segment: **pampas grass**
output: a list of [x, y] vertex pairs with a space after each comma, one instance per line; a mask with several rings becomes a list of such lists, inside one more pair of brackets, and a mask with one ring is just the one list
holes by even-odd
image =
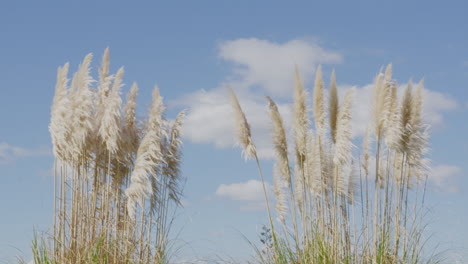
[[120, 68], [115, 75], [109, 73], [109, 49], [105, 49], [97, 85], [91, 76], [91, 53], [86, 56], [73, 77], [70, 87], [68, 87], [68, 63], [58, 69], [56, 89], [51, 111], [51, 122], [49, 127], [54, 148], [55, 168], [54, 232], [51, 236], [52, 243], [49, 249], [41, 250], [41, 260], [45, 251], [51, 263], [168, 263], [168, 243], [173, 211], [180, 205], [183, 180], [180, 170], [181, 154], [181, 145], [180, 134], [185, 112], [178, 115], [172, 127], [168, 126], [168, 122], [163, 116], [165, 108], [157, 86], [154, 91], [148, 119], [144, 121], [136, 119], [136, 96], [139, 89], [135, 83], [128, 93], [126, 103], [122, 109], [121, 89], [123, 85], [124, 69]]
[[[339, 106], [335, 72], [332, 73], [330, 86], [328, 131], [325, 112], [324, 87], [320, 66], [317, 70], [314, 88], [313, 111], [315, 132], [309, 127], [308, 108], [306, 101], [307, 92], [303, 87], [296, 67], [293, 113], [294, 162], [289, 157], [284, 124], [274, 101], [267, 96], [272, 127], [272, 141], [276, 159], [273, 179], [278, 223], [270, 222], [271, 239], [267, 254], [259, 252], [259, 262], [266, 263], [426, 263], [423, 248], [423, 216], [425, 185], [421, 185], [426, 176], [427, 163], [425, 158], [428, 130], [422, 119], [422, 81], [414, 92], [410, 81], [401, 100], [398, 100], [396, 81], [392, 79], [392, 66], [388, 65], [384, 73], [375, 76], [372, 118], [363, 141], [362, 157], [357, 156], [351, 133], [352, 110], [354, 89], [347, 90]], [[236, 98], [234, 108], [238, 113], [237, 128], [244, 132], [244, 151], [253, 143], [249, 125]], [[261, 173], [260, 164], [256, 161]]]

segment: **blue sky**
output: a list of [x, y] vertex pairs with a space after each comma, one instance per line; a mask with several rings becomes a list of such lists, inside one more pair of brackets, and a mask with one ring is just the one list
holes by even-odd
[[257, 229], [266, 221], [261, 199], [257, 194], [257, 174], [253, 163], [243, 161], [239, 149], [233, 148], [234, 140], [224, 86], [230, 83], [237, 92], [253, 125], [254, 137], [261, 151], [263, 167], [268, 171], [271, 166], [268, 139], [260, 136], [269, 130], [263, 95], [272, 95], [279, 103], [281, 112], [287, 116], [291, 98], [293, 64], [298, 65], [309, 89], [316, 66], [322, 64], [326, 81], [332, 69], [336, 70], [340, 90], [357, 85], [358, 99], [354, 135], [361, 135], [366, 116], [370, 84], [381, 66], [393, 62], [394, 76], [400, 84], [425, 78], [426, 118], [432, 126], [431, 157], [434, 168], [428, 202], [431, 209], [430, 217], [432, 238], [443, 249], [450, 248], [449, 255], [455, 259], [468, 250], [467, 206], [468, 196], [468, 139], [468, 91], [468, 4], [463, 1], [346, 1], [295, 1], [287, 4], [283, 1], [45, 1], [1, 1], [0, 6], [0, 179], [0, 263], [12, 261], [15, 255], [29, 255], [28, 248], [34, 227], [43, 231], [52, 225], [53, 181], [51, 174], [53, 163], [48, 125], [57, 67], [69, 61], [73, 71], [88, 52], [96, 54], [92, 66], [96, 69], [103, 51], [108, 46], [111, 51], [111, 70], [115, 72], [121, 65], [125, 66], [125, 93], [134, 80], [140, 85], [138, 101], [140, 114], [144, 115], [153, 85], [158, 84], [168, 106], [168, 116], [172, 117], [182, 108], [189, 108], [185, 130], [183, 172], [187, 179], [184, 202], [176, 227], [182, 230], [179, 237], [183, 258], [210, 257], [216, 255], [243, 258], [252, 253], [242, 234], [254, 240]]

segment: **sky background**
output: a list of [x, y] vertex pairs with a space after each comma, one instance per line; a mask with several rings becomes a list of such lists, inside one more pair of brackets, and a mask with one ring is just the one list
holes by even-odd
[[468, 263], [468, 176], [468, 123], [468, 4], [463, 1], [290, 1], [81, 1], [0, 1], [0, 263], [11, 263], [18, 255], [30, 258], [29, 247], [34, 229], [46, 232], [52, 225], [53, 199], [52, 150], [48, 127], [57, 67], [69, 61], [74, 72], [85, 55], [91, 52], [95, 55], [92, 65], [94, 78], [104, 49], [110, 47], [112, 72], [125, 65], [124, 94], [134, 80], [139, 83], [138, 114], [143, 117], [150, 103], [150, 95], [154, 85], [158, 85], [168, 107], [167, 118], [174, 118], [179, 109], [189, 109], [184, 130], [184, 147], [183, 174], [187, 178], [183, 208], [179, 212], [175, 229], [181, 231], [176, 243], [181, 246], [180, 258], [185, 260], [225, 258], [244, 259], [253, 253], [243, 236], [257, 242], [256, 235], [261, 225], [267, 223], [255, 163], [243, 161], [240, 149], [234, 147], [235, 143], [230, 110], [225, 87], [230, 84], [236, 91], [251, 123], [265, 170], [269, 173], [271, 165], [271, 147], [268, 143], [268, 117], [264, 95], [274, 96], [288, 124], [292, 99], [293, 69], [297, 64], [309, 91], [317, 65], [322, 65], [327, 87], [331, 71], [335, 68], [340, 93], [354, 85], [357, 90], [354, 110], [353, 134], [359, 143], [369, 116], [370, 88], [374, 77], [382, 66], [392, 62], [396, 81], [403, 86], [409, 79], [425, 81], [425, 118], [432, 126], [430, 158], [433, 166], [428, 197], [431, 246], [438, 245], [452, 263]]

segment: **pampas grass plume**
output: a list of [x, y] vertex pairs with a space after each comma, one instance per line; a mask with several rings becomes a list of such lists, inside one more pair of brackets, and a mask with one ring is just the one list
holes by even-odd
[[94, 111], [93, 99], [94, 95], [90, 88], [91, 83], [94, 81], [90, 75], [90, 65], [92, 58], [92, 53], [86, 55], [76, 74], [74, 76], [72, 83], [72, 89], [70, 97], [72, 109], [71, 121], [70, 125], [72, 129], [71, 138], [72, 146], [71, 153], [75, 160], [81, 153], [85, 153], [84, 148], [86, 147], [89, 133], [93, 128], [92, 116]]
[[66, 160], [66, 151], [68, 144], [67, 140], [69, 131], [68, 125], [70, 112], [68, 108], [69, 100], [67, 94], [67, 89], [68, 81], [67, 77], [69, 68], [69, 64], [67, 62], [63, 67], [59, 67], [57, 73], [57, 80], [55, 89], [55, 93], [51, 110], [51, 122], [49, 126], [49, 130], [51, 134], [53, 146], [53, 151], [55, 156], [61, 160]]
[[167, 150], [164, 157], [165, 164], [165, 168], [163, 174], [169, 178], [168, 188], [169, 194], [170, 199], [171, 199], [178, 204], [180, 203], [180, 191], [178, 187], [181, 175], [180, 170], [180, 166], [182, 151], [181, 153], [182, 142], [180, 138], [181, 136], [181, 130], [186, 111], [184, 110], [179, 113], [176, 118], [172, 126], [171, 131], [169, 135], [169, 140]]
[[234, 115], [235, 121], [238, 137], [237, 137], [243, 149], [243, 154], [245, 159], [255, 158], [256, 154], [256, 149], [251, 137], [251, 131], [250, 126], [240, 105], [236, 95], [230, 86], [229, 88], [231, 103], [233, 107], [234, 111]]
[[150, 177], [156, 177], [155, 170], [162, 160], [161, 145], [160, 146], [161, 137], [162, 115], [164, 109], [163, 100], [156, 85], [153, 92], [153, 101], [150, 109], [146, 133], [142, 140], [138, 149], [135, 167], [130, 177], [131, 181], [130, 186], [126, 189], [125, 193], [128, 198], [127, 205], [128, 212], [131, 218], [134, 218], [136, 210], [136, 203], [139, 203], [142, 207], [144, 199], [154, 192], [153, 191], [150, 180]]
[[100, 124], [99, 133], [101, 138], [105, 144], [106, 148], [109, 153], [113, 154], [117, 151], [118, 147], [118, 142], [120, 137], [121, 107], [122, 101], [120, 96], [120, 92], [121, 84], [124, 72], [123, 67], [118, 70], [114, 81], [111, 92], [104, 100], [105, 107]]
[[287, 206], [286, 196], [284, 188], [286, 187], [285, 185], [284, 178], [282, 174], [281, 170], [278, 166], [274, 166], [273, 171], [273, 184], [274, 192], [276, 199], [276, 205], [275, 207], [277, 211], [278, 216], [278, 220], [282, 223], [285, 224], [286, 220], [286, 215], [288, 207]]
[[339, 166], [340, 165], [347, 164], [350, 162], [352, 142], [351, 141], [351, 116], [352, 104], [354, 93], [354, 88], [350, 88], [346, 93], [342, 104], [339, 111], [337, 119], [337, 128], [335, 149], [333, 161], [335, 165]]
[[126, 97], [126, 103], [123, 109], [124, 116], [123, 121], [123, 131], [126, 147], [126, 148], [130, 153], [134, 153], [137, 151], [139, 140], [138, 129], [136, 121], [136, 99], [138, 91], [138, 85], [134, 82], [131, 88]]
[[283, 181], [289, 186], [291, 179], [291, 174], [289, 165], [288, 150], [286, 135], [284, 127], [283, 121], [279, 112], [276, 104], [271, 98], [267, 96], [267, 99], [269, 103], [270, 114], [272, 125], [273, 140], [273, 144], [276, 156], [278, 167], [278, 173], [283, 177]]
[[324, 85], [322, 75], [322, 69], [320, 65], [316, 70], [316, 74], [314, 90], [314, 112], [315, 126], [318, 134], [321, 138], [325, 138], [325, 118], [326, 120], [325, 106]]

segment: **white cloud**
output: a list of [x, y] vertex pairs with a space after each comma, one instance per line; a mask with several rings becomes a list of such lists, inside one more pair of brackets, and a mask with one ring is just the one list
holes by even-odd
[[242, 86], [252, 86], [259, 85], [270, 95], [290, 95], [293, 81], [294, 66], [297, 65], [301, 72], [303, 77], [309, 78], [318, 64], [334, 64], [342, 62], [342, 57], [340, 53], [325, 50], [315, 42], [300, 40], [292, 40], [282, 44], [254, 38], [248, 39], [240, 39], [223, 42], [219, 49], [219, 56], [223, 59], [234, 63], [236, 76]]
[[[266, 209], [266, 203], [263, 189], [261, 181], [255, 180], [250, 180], [246, 182], [227, 184], [222, 184], [218, 187], [216, 191], [216, 195], [237, 201], [241, 201], [240, 209], [246, 211], [262, 211]], [[266, 182], [265, 185], [269, 199], [274, 199], [273, 194], [271, 190], [272, 188], [270, 184]]]
[[457, 183], [457, 177], [461, 175], [462, 170], [460, 167], [451, 165], [441, 164], [442, 165], [432, 166], [430, 174], [428, 178], [429, 182], [437, 189], [444, 191], [451, 192], [456, 192], [461, 191]]
[[9, 163], [14, 161], [19, 158], [27, 157], [40, 156], [50, 155], [52, 153], [50, 149], [46, 147], [42, 147], [37, 149], [28, 149], [16, 146], [14, 146], [4, 142], [0, 142], [0, 164], [3, 163]]
[[423, 96], [425, 100], [423, 106], [424, 117], [429, 124], [436, 128], [442, 126], [443, 126], [443, 113], [456, 109], [458, 105], [457, 101], [447, 94], [444, 94], [440, 92], [434, 91], [428, 89], [424, 89]]
[[[222, 184], [218, 187], [216, 191], [216, 195], [226, 197], [233, 200], [242, 201], [261, 201], [265, 199], [263, 192], [262, 182], [257, 180], [250, 180], [246, 182], [227, 184]], [[267, 182], [266, 184], [267, 189], [270, 188]]]

